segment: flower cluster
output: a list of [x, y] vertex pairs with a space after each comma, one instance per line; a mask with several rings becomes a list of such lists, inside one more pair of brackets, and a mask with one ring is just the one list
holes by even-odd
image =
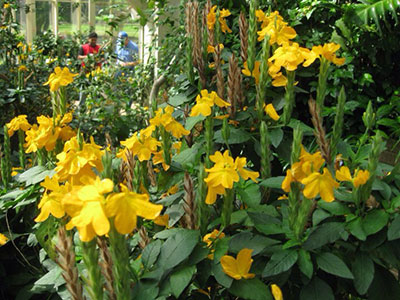
[[[61, 116], [58, 116], [54, 119], [49, 117], [43, 116], [37, 117], [37, 121], [38, 125], [34, 124], [30, 129], [26, 131], [26, 144], [23, 146], [26, 147], [26, 153], [36, 152], [40, 149], [44, 148], [48, 151], [52, 151], [55, 147], [57, 140], [60, 139], [63, 141], [67, 141], [76, 134], [70, 126], [66, 125], [72, 121], [72, 113], [67, 113], [61, 119]], [[9, 122], [13, 124], [13, 121]]]
[[205, 202], [208, 204], [212, 204], [216, 202], [217, 195], [222, 195], [225, 193], [225, 189], [232, 189], [234, 182], [239, 182], [239, 174], [245, 181], [249, 178], [256, 182], [256, 178], [259, 177], [259, 172], [249, 171], [244, 168], [246, 164], [246, 157], [238, 157], [234, 160], [229, 154], [228, 149], [223, 154], [217, 150], [214, 155], [210, 155], [210, 160], [216, 164], [211, 168], [205, 170], [208, 172], [208, 177], [204, 179], [208, 187], [208, 191]]
[[228, 107], [231, 105], [230, 104], [222, 99], [213, 91], [210, 93], [206, 90], [204, 88], [196, 98], [196, 104], [194, 105], [190, 114], [190, 116], [199, 116], [197, 115], [210, 116], [212, 112], [211, 108], [212, 109], [216, 104], [219, 107]]
[[16, 132], [19, 130], [26, 131], [32, 127], [32, 126], [27, 120], [27, 115], [20, 115], [14, 118], [8, 123], [6, 125], [8, 129], [8, 134], [10, 137]]
[[[226, 22], [225, 18], [231, 15], [230, 11], [226, 9], [223, 9], [219, 11], [219, 18], [218, 18], [220, 25], [221, 31], [224, 33], [228, 32], [231, 33], [232, 31], [228, 26]], [[217, 6], [215, 4], [211, 9], [207, 16], [207, 25], [210, 30], [213, 30], [216, 22], [216, 10]]]
[[297, 34], [295, 30], [291, 27], [286, 24], [288, 23], [283, 20], [282, 16], [280, 16], [278, 11], [275, 11], [267, 15], [261, 10], [256, 10], [256, 16], [259, 22], [262, 22], [261, 26], [262, 30], [257, 32], [259, 36], [257, 41], [262, 41], [267, 34], [270, 38], [269, 41], [270, 45], [276, 44], [281, 45], [285, 43], [289, 43], [290, 40], [295, 38]]
[[62, 70], [60, 67], [56, 67], [54, 71], [54, 73], [51, 73], [48, 80], [44, 85], [49, 85], [50, 87], [50, 91], [54, 92], [58, 90], [61, 86], [66, 86], [71, 83], [73, 82], [73, 78], [79, 74], [75, 73], [71, 73], [67, 67], [64, 67]]
[[207, 234], [203, 237], [203, 243], [204, 241], [207, 245], [207, 248], [209, 248], [211, 253], [208, 256], [208, 258], [212, 260], [214, 259], [214, 255], [215, 249], [213, 249], [214, 244], [215, 246], [215, 241], [218, 239], [224, 238], [225, 237], [225, 233], [216, 229], [214, 229], [211, 233]]

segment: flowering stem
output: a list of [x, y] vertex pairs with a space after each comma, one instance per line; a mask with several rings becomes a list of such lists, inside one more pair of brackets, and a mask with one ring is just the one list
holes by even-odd
[[286, 87], [285, 99], [285, 103], [283, 115], [283, 122], [286, 126], [289, 123], [294, 105], [295, 98], [294, 97], [294, 87], [295, 71], [287, 71], [287, 77], [288, 81]]
[[268, 60], [270, 56], [270, 46], [269, 39], [270, 39], [269, 35], [266, 35], [263, 41], [262, 54], [261, 64], [260, 69], [260, 74], [258, 87], [257, 92], [257, 108], [258, 118], [260, 121], [263, 119], [264, 113], [265, 97], [266, 88], [269, 82], [268, 73]]
[[298, 183], [291, 183], [291, 189], [288, 195], [289, 211], [289, 226], [295, 233], [296, 231], [296, 221], [298, 217], [299, 210], [300, 196], [300, 184]]
[[194, 77], [193, 58], [192, 50], [193, 48], [193, 38], [190, 36], [187, 37], [186, 50], [186, 70], [187, 76], [190, 82], [190, 83], [194, 85]]
[[197, 222], [198, 222], [197, 226], [200, 230], [200, 231], [203, 236], [206, 232], [208, 224], [208, 221], [209, 213], [207, 205], [206, 206], [205, 201], [207, 189], [206, 183], [204, 181], [205, 175], [205, 171], [204, 166], [202, 163], [199, 167], [198, 178], [198, 184], [196, 196], [196, 204]]
[[228, 225], [229, 226], [231, 219], [231, 215], [233, 211], [233, 207], [234, 193], [233, 189], [226, 189], [225, 194], [223, 198], [223, 205], [221, 217], [222, 225], [225, 229]]
[[116, 295], [118, 300], [126, 300], [131, 299], [130, 294], [130, 288], [131, 274], [129, 268], [129, 255], [124, 235], [118, 233], [115, 229], [112, 221], [111, 228], [109, 234], [110, 248], [110, 252], [112, 257], [113, 265], [113, 269], [115, 288]]
[[250, 3], [249, 19], [248, 38], [248, 56], [247, 63], [250, 73], [253, 71], [255, 63], [256, 49], [256, 43], [257, 27], [256, 16], [256, 12], [258, 5], [257, 0], [251, 0]]
[[19, 149], [19, 157], [20, 165], [24, 170], [26, 166], [26, 160], [24, 146], [24, 133], [22, 130], [18, 130]]
[[329, 60], [325, 59], [326, 58], [321, 58], [320, 69], [318, 81], [317, 94], [316, 101], [317, 105], [320, 109], [321, 113], [323, 111], [325, 95], [326, 93], [326, 86], [329, 68], [330, 64]]
[[7, 126], [4, 126], [4, 145], [3, 149], [4, 153], [3, 157], [1, 159], [1, 173], [4, 186], [7, 187], [9, 184], [11, 180], [11, 168], [12, 170], [11, 161], [11, 150], [10, 139], [8, 134], [8, 130]]
[[222, 128], [222, 136], [229, 151], [231, 154], [229, 143], [230, 132], [228, 124], [228, 121], [226, 117], [223, 121]]
[[162, 142], [163, 158], [166, 165], [170, 165], [171, 163], [171, 142], [172, 138], [170, 133], [167, 132], [163, 126], [161, 126], [161, 134]]
[[96, 242], [94, 238], [91, 242], [81, 242], [82, 254], [82, 258], [85, 265], [88, 271], [88, 277], [86, 281], [89, 288], [88, 291], [90, 295], [91, 299], [98, 300], [103, 300], [103, 288], [101, 270], [100, 266], [98, 265], [99, 255], [98, 251], [96, 249]]
[[262, 179], [266, 179], [270, 177], [271, 176], [270, 157], [271, 153], [270, 148], [270, 142], [268, 130], [267, 125], [265, 121], [261, 122], [260, 130], [260, 134], [261, 156], [261, 177]]
[[205, 121], [205, 130], [206, 150], [206, 167], [210, 168], [211, 167], [211, 163], [209, 159], [209, 157], [211, 154], [213, 150], [213, 122], [212, 115], [210, 116], [208, 116]]
[[336, 115], [335, 117], [333, 129], [331, 141], [330, 140], [331, 159], [334, 160], [336, 156], [337, 152], [336, 148], [342, 134], [343, 121], [344, 113], [344, 107], [346, 100], [346, 95], [344, 89], [344, 87], [342, 87], [339, 94], [338, 99], [338, 101], [336, 109]]
[[312, 209], [313, 202], [312, 200], [305, 197], [304, 196], [298, 208], [298, 212], [296, 222], [294, 226], [294, 233], [298, 241], [300, 241], [304, 232], [307, 221], [310, 214], [310, 209]]

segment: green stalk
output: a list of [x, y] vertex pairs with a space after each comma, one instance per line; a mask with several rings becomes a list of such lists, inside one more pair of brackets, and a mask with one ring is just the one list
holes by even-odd
[[172, 139], [171, 134], [165, 130], [165, 128], [161, 126], [161, 134], [162, 142], [163, 158], [166, 164], [169, 165], [171, 164], [171, 150], [172, 142], [171, 144]]
[[329, 74], [329, 70], [330, 62], [324, 58], [321, 58], [320, 63], [320, 70], [319, 74], [318, 81], [317, 93], [316, 102], [321, 112], [323, 112], [325, 95], [326, 94], [327, 78]]
[[293, 139], [291, 157], [291, 165], [299, 161], [300, 157], [302, 141], [303, 132], [302, 131], [299, 124], [298, 124], [294, 130], [293, 133]]
[[24, 145], [24, 133], [22, 130], [18, 130], [18, 134], [19, 148], [19, 157], [20, 165], [24, 170], [26, 166], [26, 161]]
[[264, 113], [264, 109], [266, 94], [266, 88], [269, 83], [268, 76], [268, 60], [270, 56], [270, 45], [269, 41], [270, 37], [266, 35], [263, 41], [262, 53], [260, 70], [260, 74], [258, 87], [257, 92], [257, 108], [258, 118], [260, 121], [263, 119]]
[[[341, 88], [338, 98], [338, 101], [336, 109], [336, 114], [334, 122], [333, 130], [331, 139], [330, 143], [331, 155], [332, 160], [334, 160], [336, 156], [337, 152], [337, 148], [336, 150], [337, 145], [341, 138], [344, 119], [344, 108], [346, 100], [346, 95], [344, 89], [344, 87]], [[332, 162], [327, 162], [330, 163]]]
[[231, 153], [229, 143], [230, 131], [228, 123], [228, 119], [226, 117], [224, 120], [223, 118], [222, 131], [221, 129], [222, 135], [222, 137], [230, 153]]
[[140, 161], [136, 161], [136, 164], [135, 164], [132, 182], [132, 187], [134, 192], [138, 192], [140, 191], [141, 175], [141, 166], [139, 162]]
[[131, 294], [130, 284], [131, 284], [132, 275], [129, 268], [129, 255], [127, 247], [126, 240], [124, 235], [118, 233], [112, 222], [110, 233], [109, 231], [110, 251], [112, 257], [113, 265], [113, 270], [115, 290], [116, 295], [118, 300], [127, 300], [132, 299], [130, 294]]
[[301, 188], [300, 187], [300, 183], [295, 182], [291, 184], [291, 189], [288, 195], [288, 200], [289, 208], [288, 206], [289, 216], [289, 226], [293, 231], [295, 233], [297, 229], [296, 228], [297, 221], [299, 213], [300, 196], [300, 192]]
[[105, 152], [101, 159], [102, 160], [103, 170], [101, 174], [102, 179], [107, 178], [112, 179], [113, 175], [112, 168], [112, 156], [110, 152], [106, 151]]
[[313, 200], [303, 197], [301, 203], [298, 208], [298, 213], [295, 225], [294, 226], [294, 233], [298, 241], [301, 241], [310, 213], [311, 208], [312, 210]]
[[294, 87], [295, 71], [287, 71], [287, 78], [288, 80], [286, 88], [285, 97], [285, 102], [283, 114], [283, 122], [286, 126], [289, 123], [293, 109], [295, 100], [294, 89]]
[[212, 115], [211, 115], [207, 117], [205, 121], [205, 131], [206, 151], [206, 167], [209, 168], [211, 167], [211, 163], [209, 159], [209, 156], [212, 154], [213, 150], [213, 133], [214, 135], [213, 128], [213, 120]]
[[226, 228], [226, 227], [230, 225], [231, 217], [233, 211], [233, 207], [234, 193], [233, 189], [226, 189], [225, 192], [225, 194], [223, 198], [223, 205], [221, 217], [221, 221], [222, 227]]
[[82, 258], [88, 272], [88, 277], [86, 280], [88, 287], [88, 292], [91, 299], [98, 300], [103, 300], [103, 285], [102, 278], [101, 269], [98, 263], [99, 261], [99, 254], [96, 248], [96, 240], [94, 239], [89, 242], [81, 242], [82, 254]]
[[271, 155], [270, 146], [270, 141], [269, 134], [266, 122], [262, 120], [260, 128], [260, 134], [261, 156], [261, 177], [262, 179], [266, 179], [270, 177], [271, 175], [271, 170], [270, 159]]
[[196, 205], [197, 209], [196, 210], [198, 226], [202, 235], [206, 234], [208, 224], [209, 210], [207, 205], [205, 202], [207, 190], [207, 186], [205, 182], [204, 183], [205, 173], [204, 165], [202, 163], [199, 168], [198, 177], [198, 184], [196, 196]]
[[3, 128], [4, 130], [4, 138], [3, 153], [3, 157], [1, 161], [1, 170], [3, 181], [4, 186], [7, 187], [11, 181], [11, 174], [12, 170], [11, 159], [11, 150], [10, 139], [8, 133], [8, 129], [6, 125], [5, 124]]
[[219, 20], [220, 12], [219, 7], [216, 12], [216, 17], [215, 28], [214, 33], [215, 31], [215, 45], [219, 45], [221, 40], [221, 30]]
[[190, 36], [187, 37], [186, 50], [186, 74], [191, 84], [194, 85], [194, 75], [193, 56], [192, 52], [193, 50], [193, 38]]
[[249, 18], [248, 39], [248, 56], [247, 63], [249, 71], [252, 72], [254, 68], [255, 63], [256, 51], [257, 25], [256, 16], [256, 12], [258, 5], [258, 1], [256, 0], [251, 0], [250, 3]]

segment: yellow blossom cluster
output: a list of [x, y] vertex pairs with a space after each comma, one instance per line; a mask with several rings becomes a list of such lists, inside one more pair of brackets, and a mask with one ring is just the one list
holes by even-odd
[[71, 73], [67, 67], [64, 67], [62, 70], [60, 67], [56, 67], [53, 73], [51, 73], [49, 77], [47, 82], [43, 84], [45, 85], [49, 85], [50, 87], [50, 91], [54, 92], [58, 90], [61, 86], [66, 86], [71, 83], [73, 82], [73, 78], [79, 74], [75, 73]]
[[[300, 157], [300, 161], [293, 164], [291, 169], [287, 170], [285, 179], [282, 183], [282, 189], [286, 192], [290, 192], [292, 182], [298, 182], [304, 185], [303, 194], [306, 197], [310, 199], [315, 198], [319, 193], [323, 201], [330, 202], [334, 201], [334, 189], [339, 187], [339, 183], [334, 179], [331, 173], [327, 168], [323, 168], [322, 175], [320, 170], [325, 162], [319, 151], [313, 154], [308, 153], [302, 146]], [[357, 171], [355, 178], [351, 177], [349, 169], [347, 167], [343, 167], [338, 171], [336, 173], [336, 178], [340, 181], [351, 181], [355, 187], [366, 183], [369, 177], [369, 171]]]
[[73, 184], [67, 182], [63, 185], [59, 184], [60, 177], [56, 174], [51, 178], [47, 177], [41, 185], [47, 189], [39, 204], [40, 213], [35, 220], [37, 222], [42, 222], [46, 220], [50, 214], [57, 218], [63, 218], [66, 214], [69, 218], [69, 222], [65, 225], [68, 230], [76, 227], [79, 233], [81, 240], [85, 242], [91, 241], [96, 235], [101, 236], [108, 234], [110, 230], [110, 219], [113, 218], [116, 230], [122, 234], [127, 234], [133, 231], [136, 226], [137, 215], [149, 219], [154, 219], [159, 215], [162, 209], [162, 205], [157, 205], [150, 202], [147, 194], [140, 194], [130, 191], [126, 186], [121, 185], [121, 193], [113, 193], [114, 185], [110, 179], [101, 179], [96, 176], [84, 176], [80, 178], [80, 181]]
[[214, 259], [214, 255], [215, 249], [213, 249], [213, 246], [216, 240], [219, 239], [223, 238], [225, 237], [225, 233], [216, 229], [214, 229], [211, 233], [207, 234], [203, 237], [203, 242], [207, 244], [207, 248], [209, 248], [211, 253], [208, 256], [208, 258], [212, 260]]
[[27, 115], [19, 115], [11, 120], [10, 122], [6, 124], [6, 126], [8, 129], [8, 134], [10, 137], [16, 132], [19, 130], [25, 131], [29, 130], [32, 126], [27, 120]]
[[256, 16], [259, 22], [262, 22], [261, 26], [262, 30], [257, 32], [259, 36], [257, 41], [262, 41], [267, 34], [269, 37], [269, 44], [271, 45], [275, 44], [282, 45], [285, 43], [289, 43], [289, 41], [295, 38], [297, 34], [295, 30], [291, 27], [286, 24], [288, 23], [283, 20], [282, 16], [280, 16], [278, 11], [271, 12], [269, 15], [265, 14], [262, 10], [256, 10]]
[[26, 149], [26, 153], [37, 152], [37, 150], [44, 148], [48, 151], [52, 151], [55, 147], [57, 140], [60, 139], [63, 141], [67, 141], [76, 134], [70, 126], [66, 125], [71, 122], [72, 118], [72, 113], [66, 113], [63, 117], [59, 116], [54, 119], [50, 117], [42, 116], [37, 117], [37, 123], [30, 127], [30, 129], [26, 131], [26, 144], [23, 145]]
[[[228, 26], [226, 22], [225, 18], [231, 15], [230, 11], [226, 9], [223, 9], [219, 11], [219, 20], [221, 31], [224, 33], [228, 32], [231, 33], [232, 31]], [[216, 22], [216, 10], [217, 6], [215, 4], [211, 9], [207, 16], [207, 25], [210, 30], [213, 30]]]
[[205, 89], [200, 92], [200, 95], [197, 95], [196, 100], [196, 104], [194, 105], [190, 114], [190, 116], [197, 116], [201, 114], [201, 115], [206, 116], [210, 116], [212, 112], [212, 108], [216, 105], [219, 107], [228, 107], [231, 105], [230, 104], [222, 99], [213, 91], [210, 93], [206, 90]]
[[214, 155], [210, 155], [210, 160], [216, 164], [211, 168], [205, 170], [208, 172], [208, 177], [204, 179], [208, 187], [208, 191], [205, 202], [208, 204], [212, 204], [216, 202], [217, 195], [222, 195], [225, 193], [225, 189], [232, 189], [234, 182], [239, 182], [239, 174], [245, 181], [249, 178], [256, 182], [256, 178], [259, 177], [259, 172], [249, 171], [244, 168], [246, 164], [246, 157], [238, 157], [234, 160], [229, 154], [228, 149], [223, 154], [217, 150]]

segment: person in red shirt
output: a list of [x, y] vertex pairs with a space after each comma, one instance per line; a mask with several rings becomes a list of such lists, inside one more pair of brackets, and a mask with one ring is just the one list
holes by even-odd
[[[78, 54], [78, 59], [82, 60], [86, 59], [88, 55], [93, 55], [97, 54], [100, 50], [101, 46], [97, 45], [97, 41], [98, 35], [94, 32], [93, 32], [89, 34], [88, 39], [88, 43], [85, 44], [80, 47]], [[82, 67], [86, 67], [83, 61], [82, 62]], [[98, 66], [101, 66], [101, 63], [98, 63]]]

